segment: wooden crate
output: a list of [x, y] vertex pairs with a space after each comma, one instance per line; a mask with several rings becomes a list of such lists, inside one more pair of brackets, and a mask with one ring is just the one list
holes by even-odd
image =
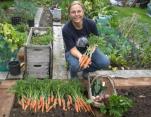
[[31, 62], [33, 63], [28, 64], [26, 69], [27, 71], [26, 70], [27, 75], [32, 76], [38, 78], [49, 78], [50, 76], [50, 71], [49, 73], [50, 69], [49, 71], [50, 67], [50, 63], [42, 62], [33, 62], [35, 63]]
[[48, 46], [26, 46], [25, 49], [26, 57], [26, 61], [27, 63], [36, 62], [50, 62], [50, 58], [52, 50], [52, 47]]
[[43, 32], [48, 30], [50, 28], [44, 27], [32, 27], [29, 33], [26, 45], [25, 46], [26, 65], [26, 74], [29, 75], [35, 76], [37, 78], [43, 78], [50, 77], [51, 74], [49, 73], [52, 73], [52, 66], [51, 68], [52, 61], [51, 63], [52, 59], [52, 46], [51, 42], [47, 45], [36, 45], [32, 44], [32, 36], [35, 30], [41, 31]]

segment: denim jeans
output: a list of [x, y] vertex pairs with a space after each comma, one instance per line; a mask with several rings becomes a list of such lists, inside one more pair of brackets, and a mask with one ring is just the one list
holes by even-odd
[[[94, 71], [107, 68], [110, 64], [110, 62], [107, 56], [101, 52], [98, 48], [96, 48], [92, 55], [91, 60], [92, 63], [90, 64], [92, 65], [88, 66], [90, 67], [82, 70], [84, 73], [94, 72]], [[79, 60], [75, 57], [69, 52], [66, 52], [65, 55], [67, 63], [68, 61], [69, 67], [71, 78], [73, 78], [77, 77], [77, 74], [80, 70], [81, 72], [79, 64]]]

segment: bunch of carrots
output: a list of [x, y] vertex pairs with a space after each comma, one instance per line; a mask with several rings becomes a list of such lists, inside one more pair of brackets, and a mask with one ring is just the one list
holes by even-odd
[[90, 63], [91, 65], [91, 58], [94, 51], [96, 47], [96, 45], [92, 45], [94, 46], [89, 46], [86, 51], [82, 56], [82, 57], [80, 61], [80, 67], [81, 69], [86, 68], [87, 68]]
[[99, 45], [100, 41], [99, 42], [100, 38], [101, 37], [94, 35], [91, 34], [88, 39], [88, 44], [89, 46], [86, 51], [83, 55], [80, 61], [80, 68], [83, 69], [84, 67], [84, 69], [88, 67], [91, 63], [91, 58], [93, 53], [98, 45]]

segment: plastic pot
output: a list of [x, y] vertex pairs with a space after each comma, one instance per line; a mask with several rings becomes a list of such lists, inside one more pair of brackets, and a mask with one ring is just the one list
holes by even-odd
[[12, 75], [19, 75], [21, 72], [20, 68], [20, 64], [19, 61], [17, 61], [13, 60], [15, 61], [11, 61], [8, 63], [9, 73]]

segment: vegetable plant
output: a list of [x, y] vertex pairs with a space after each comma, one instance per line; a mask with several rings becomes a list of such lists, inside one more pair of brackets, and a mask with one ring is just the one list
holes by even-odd
[[32, 39], [32, 44], [37, 45], [48, 45], [51, 41], [52, 43], [53, 39], [52, 30], [50, 29], [46, 30], [48, 31], [44, 31], [44, 33], [41, 33], [40, 31], [34, 35], [33, 34], [31, 41]]
[[127, 112], [129, 108], [130, 108], [134, 105], [133, 104], [132, 100], [124, 96], [117, 95], [113, 95], [109, 97], [108, 100], [104, 102], [105, 103], [101, 105], [100, 108], [100, 112], [101, 112], [112, 117], [122, 117], [123, 113]]

